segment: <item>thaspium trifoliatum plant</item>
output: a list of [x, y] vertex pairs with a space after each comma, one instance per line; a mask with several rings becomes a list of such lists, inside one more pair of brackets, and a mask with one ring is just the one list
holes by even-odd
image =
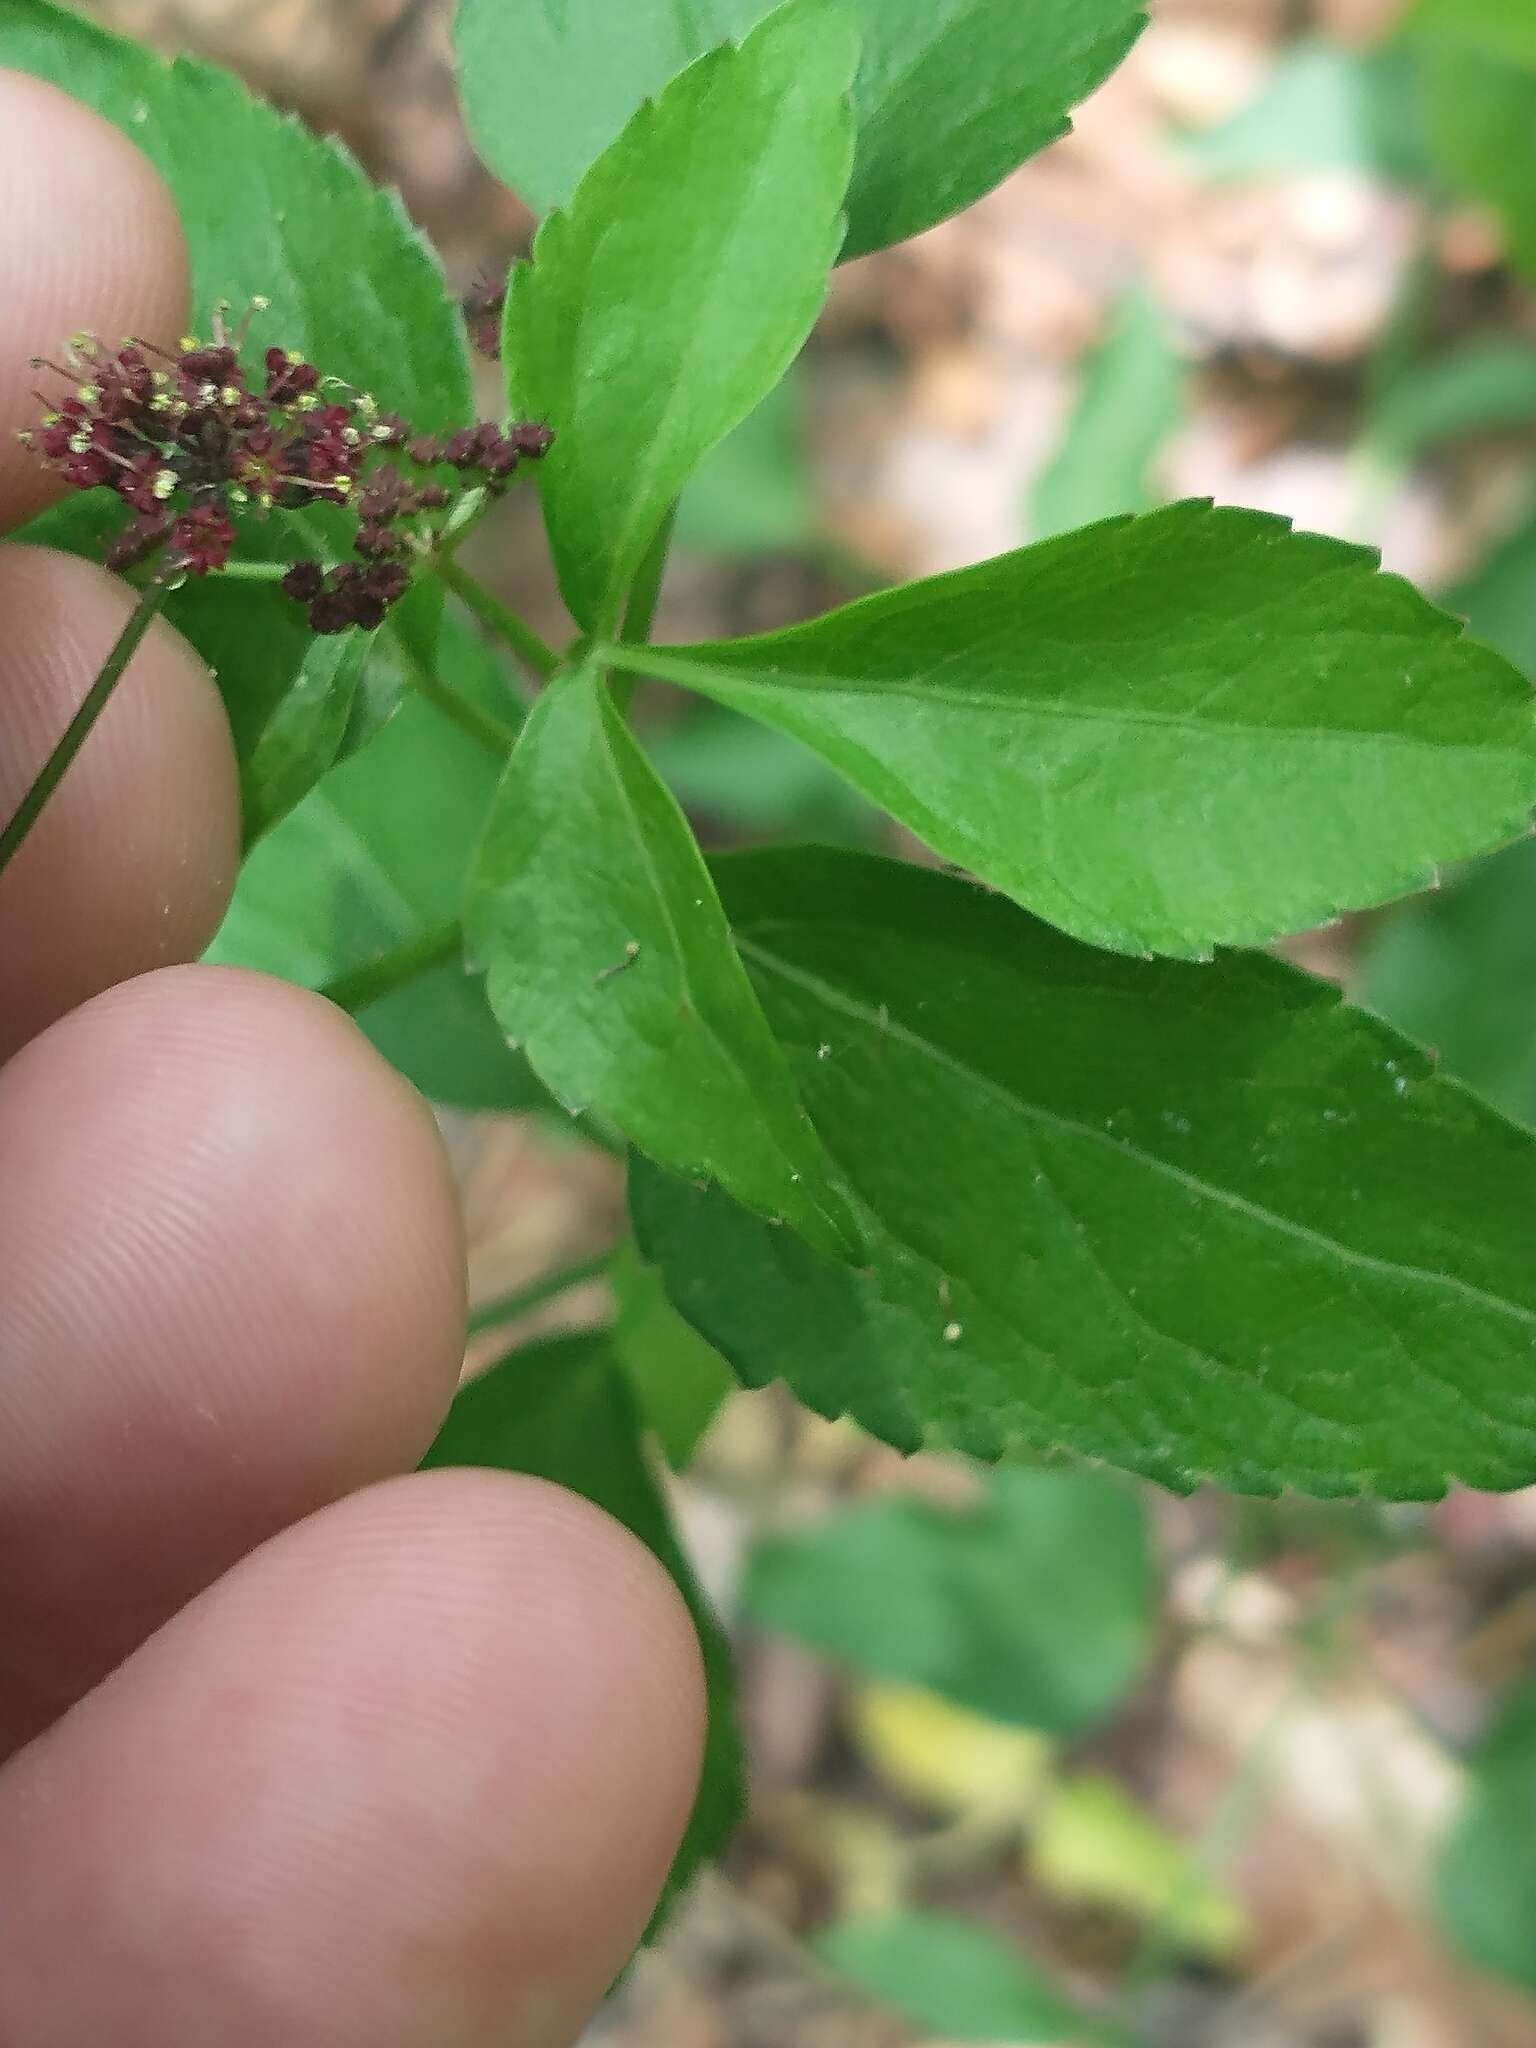
[[[1278, 935], [1421, 888], [1441, 867], [1524, 834], [1536, 796], [1536, 722], [1526, 679], [1361, 550], [1253, 512], [1193, 503], [1099, 525], [752, 640], [650, 645], [674, 504], [698, 464], [784, 377], [815, 322], [834, 263], [933, 225], [1051, 139], [1132, 43], [1142, 16], [1121, 0], [706, 0], [461, 0], [459, 39], [467, 114], [484, 156], [545, 213], [504, 294], [505, 426], [473, 420], [465, 316], [402, 210], [345, 155], [197, 62], [166, 64], [43, 0], [0, 0], [0, 62], [50, 77], [121, 125], [177, 193], [192, 249], [199, 336], [81, 339], [45, 380], [38, 453], [80, 488], [34, 534], [117, 562], [145, 597], [76, 724], [84, 730], [162, 604], [217, 670], [244, 768], [248, 861], [219, 952], [326, 988], [428, 1093], [469, 1107], [564, 1109], [599, 1143], [628, 1150], [633, 1230], [614, 1331], [511, 1357], [462, 1396], [434, 1456], [536, 1468], [608, 1504], [662, 1554], [695, 1605], [715, 1681], [714, 1743], [679, 1882], [729, 1827], [735, 1774], [726, 1656], [670, 1533], [643, 1432], [691, 1444], [722, 1370], [679, 1315], [750, 1385], [783, 1376], [806, 1403], [903, 1447], [1102, 1461], [1167, 1485], [1411, 1498], [1536, 1481], [1536, 1139], [1436, 1072], [1433, 1058], [1259, 949]], [[942, 857], [944, 870], [816, 847], [707, 859], [627, 717], [635, 678], [662, 677], [794, 736]], [[552, 649], [462, 568], [459, 546], [522, 471], [535, 478], [574, 637]], [[504, 300], [494, 281], [470, 309], [481, 342]]]

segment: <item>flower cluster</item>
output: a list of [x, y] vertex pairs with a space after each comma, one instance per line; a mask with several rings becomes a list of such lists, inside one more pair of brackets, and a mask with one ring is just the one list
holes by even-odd
[[409, 423], [292, 352], [269, 348], [259, 373], [249, 373], [241, 359], [250, 317], [231, 335], [221, 308], [211, 344], [185, 337], [174, 355], [134, 339], [112, 352], [88, 335], [72, 339], [65, 364], [35, 363], [70, 379], [70, 394], [46, 406], [40, 424], [20, 437], [75, 489], [110, 489], [134, 516], [108, 551], [108, 566], [126, 570], [156, 557], [167, 575], [204, 575], [226, 567], [236, 540], [235, 516], [244, 508], [296, 510], [319, 504], [347, 506], [357, 517], [353, 560], [328, 569], [313, 561], [295, 563], [281, 586], [307, 609], [311, 628], [320, 634], [379, 624], [410, 585], [412, 562], [429, 549], [442, 518], [471, 487], [499, 495], [523, 460], [543, 457], [554, 439], [550, 428], [530, 421], [504, 431], [488, 422], [442, 438], [416, 434]]

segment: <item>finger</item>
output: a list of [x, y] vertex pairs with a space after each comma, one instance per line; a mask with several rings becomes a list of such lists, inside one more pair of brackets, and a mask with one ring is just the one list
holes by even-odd
[[[79, 1001], [136, 972], [197, 957], [217, 929], [239, 865], [238, 781], [228, 724], [210, 677], [195, 653], [171, 628], [160, 623], [137, 654], [79, 755], [15, 857], [0, 874], [0, 1061]], [[134, 597], [124, 584], [88, 563], [32, 547], [9, 546], [0, 553], [0, 818], [10, 817], [76, 710], [131, 611]]]
[[0, 1073], [0, 1598], [0, 1744], [33, 1734], [202, 1586], [265, 1536], [350, 1489], [417, 1462], [449, 1402], [462, 1358], [464, 1263], [459, 1208], [431, 1114], [340, 1013], [309, 993], [236, 969], [172, 968], [118, 987], [52, 1027]]
[[0, 1773], [0, 2039], [46, 2048], [109, 2040], [118, 2048], [342, 2048], [567, 2048], [641, 1932], [685, 1819], [700, 1757], [702, 1706], [697, 1642], [670, 1580], [628, 1533], [584, 1503], [536, 1481], [455, 1471], [404, 1479], [353, 1498], [274, 1540], [169, 1625], [73, 1714]]
[[186, 322], [189, 293], [187, 254], [173, 201], [154, 167], [119, 131], [51, 85], [11, 71], [0, 71], [0, 188], [6, 200], [0, 239], [0, 529], [19, 524], [56, 496], [59, 485], [13, 437], [37, 418], [36, 388], [56, 397], [65, 386], [29, 368], [33, 355], [57, 356], [62, 339], [82, 329], [112, 343], [130, 332], [172, 344]]

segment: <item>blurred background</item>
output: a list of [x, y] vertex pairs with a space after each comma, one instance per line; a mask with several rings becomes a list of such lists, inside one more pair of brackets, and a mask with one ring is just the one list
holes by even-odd
[[[688, 1542], [739, 1646], [750, 1812], [734, 1848], [593, 2029], [603, 2048], [883, 2048], [946, 2041], [1119, 2044], [1144, 2048], [1513, 2048], [1536, 2043], [1536, 1496], [1456, 1496], [1425, 1510], [1169, 1498], [1095, 1472], [982, 1473], [952, 1459], [901, 1460], [848, 1427], [813, 1421], [777, 1393], [724, 1396], [723, 1368], [626, 1257], [612, 1274], [477, 1339], [472, 1364], [495, 1357], [511, 1337], [619, 1312], [620, 1341], [656, 1424]], [[1373, 545], [1527, 669], [1536, 671], [1536, 292], [1536, 113], [1536, 0], [1422, 0], [1405, 35], [1401, 0], [1153, 0], [1151, 32], [1063, 141], [960, 220], [838, 274], [828, 314], [793, 380], [713, 458], [685, 501], [658, 634], [675, 640], [771, 627], [870, 589], [1171, 497], [1210, 494]], [[217, 57], [314, 125], [340, 133], [431, 233], [459, 290], [501, 273], [532, 227], [520, 204], [477, 168], [456, 113], [446, 0], [98, 0], [84, 10], [160, 44]], [[1536, 1118], [1536, 842], [1460, 872], [1425, 899], [1294, 939], [1290, 953], [1439, 1050], [1447, 1064], [1515, 1116]], [[613, 1242], [623, 1227], [619, 1168], [533, 1117], [447, 1117], [464, 1184], [479, 1297], [500, 1297]], [[917, 852], [790, 742], [656, 687], [641, 702], [643, 734], [710, 843], [810, 836]], [[477, 568], [552, 636], [563, 628], [528, 495], [481, 542]]]

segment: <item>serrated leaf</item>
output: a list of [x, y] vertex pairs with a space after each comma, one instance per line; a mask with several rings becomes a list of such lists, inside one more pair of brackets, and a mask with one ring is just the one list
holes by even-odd
[[1521, 523], [1492, 549], [1443, 600], [1454, 614], [1467, 618], [1472, 634], [1496, 648], [1528, 676], [1536, 676], [1536, 506], [1530, 507]]
[[742, 1765], [734, 1718], [734, 1682], [729, 1646], [693, 1575], [672, 1526], [668, 1507], [643, 1453], [640, 1418], [623, 1371], [605, 1336], [570, 1337], [516, 1351], [462, 1389], [423, 1466], [476, 1466], [533, 1474], [560, 1484], [606, 1510], [649, 1548], [676, 1582], [699, 1631], [709, 1698], [709, 1717], [700, 1787], [685, 1835], [652, 1922], [652, 1936], [702, 1863], [719, 1851], [738, 1820], [742, 1801]]
[[[410, 699], [362, 753], [331, 773], [250, 852], [211, 956], [315, 988], [417, 940], [457, 916], [470, 854], [500, 777], [494, 759], [429, 706]], [[363, 1011], [356, 1020], [383, 1053], [431, 1099], [465, 1109], [508, 1110], [545, 1106], [548, 1101], [522, 1057], [510, 1051], [490, 1012], [481, 980], [452, 964], [438, 968]], [[439, 659], [460, 691], [504, 715], [510, 706], [499, 666], [472, 632], [451, 614], [444, 621]]]
[[337, 139], [317, 137], [294, 118], [253, 97], [229, 72], [184, 56], [168, 63], [141, 44], [119, 37], [46, 0], [0, 0], [0, 64], [50, 80], [118, 126], [160, 169], [177, 202], [191, 253], [194, 314], [205, 325], [220, 299], [239, 311], [260, 295], [270, 300], [253, 338], [301, 350], [328, 374], [344, 377], [426, 428], [461, 425], [470, 411], [469, 371], [462, 326], [435, 258], [394, 193], [375, 187]]
[[471, 875], [465, 913], [472, 957], [486, 969], [492, 1010], [554, 1095], [575, 1113], [595, 1110], [649, 1155], [680, 1172], [720, 1182], [756, 1211], [783, 1220], [830, 1250], [847, 1247], [853, 1228], [785, 1061], [762, 1016], [687, 821], [649, 765], [594, 667], [562, 675], [545, 690], [527, 721], [497, 796]]
[[1029, 1956], [994, 1932], [954, 1915], [915, 1910], [849, 1920], [819, 1934], [814, 1945], [823, 1963], [923, 2029], [949, 2042], [1010, 2043], [1016, 2048], [1068, 2048], [1068, 2044], [1102, 2043], [1111, 2038], [1078, 2012]]
[[1536, 1280], [1528, 1251], [1536, 1200], [1536, 1141], [1436, 1072], [1427, 1056], [1320, 984], [1259, 954], [1205, 964], [1136, 962], [1078, 945], [968, 883], [856, 854], [734, 855], [715, 869], [740, 948], [827, 1148], [861, 1203], [869, 1261], [862, 1271], [833, 1265], [719, 1197], [634, 1165], [630, 1201], [642, 1253], [661, 1267], [672, 1300], [753, 1386], [781, 1376], [818, 1412], [847, 1413], [899, 1449], [938, 1445], [989, 1458], [1069, 1449], [1185, 1490], [1207, 1478], [1239, 1492], [1436, 1498], [1452, 1481], [1503, 1489], [1536, 1481]]
[[792, 1636], [865, 1674], [924, 1687], [980, 1714], [1056, 1735], [1074, 1734], [1106, 1717], [1136, 1677], [1150, 1646], [1154, 1585], [1145, 1513], [1125, 1485], [1095, 1473], [1003, 1470], [991, 1474], [983, 1502], [968, 1512], [949, 1512], [902, 1497], [861, 1504], [817, 1526], [764, 1541], [753, 1555], [742, 1592], [743, 1611], [760, 1624]]
[[1508, 1704], [1474, 1761], [1465, 1804], [1443, 1848], [1433, 1888], [1438, 1917], [1455, 1944], [1479, 1965], [1536, 1993], [1536, 1691], [1526, 1686]]
[[[1068, 130], [1070, 111], [1105, 79], [1126, 54], [1146, 21], [1140, 0], [844, 0], [843, 9], [859, 28], [865, 51], [853, 92], [859, 135], [845, 256], [857, 255], [912, 235], [973, 203], [1023, 161]], [[461, 0], [455, 28], [460, 80], [467, 118], [484, 159], [540, 212], [566, 202], [586, 169], [640, 104], [708, 49], [746, 33], [766, 15], [773, 0], [691, 0], [687, 6], [632, 0], [616, 9], [609, 0]]]
[[[1355, 982], [1359, 1001], [1414, 1038], [1435, 1048], [1446, 1069], [1511, 1116], [1536, 1125], [1536, 841], [1528, 838], [1445, 878], [1445, 886], [1395, 907], [1363, 936]], [[1473, 633], [1504, 653], [1527, 674], [1536, 674], [1536, 519], [1527, 519], [1444, 600], [1452, 611], [1469, 619]]]
[[1130, 521], [1108, 522], [975, 567], [859, 601], [812, 623], [751, 639], [669, 649], [608, 650], [613, 661], [698, 689], [807, 743], [941, 854], [1077, 937], [1128, 952], [1200, 955], [1216, 944], [1256, 944], [1423, 886], [1438, 865], [1507, 842], [1525, 829], [1536, 794], [1536, 719], [1528, 683], [1362, 548], [1294, 530], [1273, 515], [1185, 503]]
[[1446, 888], [1399, 907], [1368, 936], [1359, 958], [1359, 1000], [1395, 1026], [1436, 1049], [1447, 1071], [1469, 1084], [1508, 1115], [1536, 1125], [1536, 841], [1528, 839], [1453, 877]]
[[507, 300], [504, 352], [512, 412], [554, 421], [559, 436], [539, 471], [547, 522], [566, 603], [581, 624], [614, 630], [625, 592], [666, 513], [700, 459], [751, 412], [786, 372], [819, 314], [838, 244], [853, 141], [846, 95], [858, 53], [850, 29], [809, 0], [790, 0], [741, 45], [709, 53], [642, 108], [583, 178], [566, 211], [550, 215], [538, 233], [531, 262], [514, 267]]

